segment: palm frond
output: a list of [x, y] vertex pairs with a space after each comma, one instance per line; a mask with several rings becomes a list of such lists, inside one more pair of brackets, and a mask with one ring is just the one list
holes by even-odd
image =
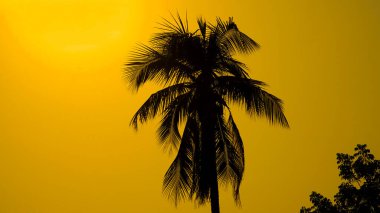
[[194, 174], [194, 156], [196, 152], [194, 145], [198, 143], [197, 140], [197, 123], [191, 116], [185, 125], [185, 129], [177, 155], [173, 162], [167, 171], [164, 177], [163, 186], [163, 193], [167, 195], [169, 199], [172, 199], [176, 205], [182, 200], [187, 199], [191, 199], [194, 186], [194, 180], [193, 182]]
[[221, 181], [226, 184], [231, 183], [233, 188], [233, 196], [235, 201], [237, 205], [241, 205], [240, 199], [239, 192], [244, 170], [244, 150], [241, 143], [242, 142], [238, 130], [234, 128], [234, 124], [231, 114], [228, 122], [226, 122], [223, 115], [218, 116], [218, 125], [216, 133], [216, 152], [217, 156], [216, 160], [218, 172], [218, 176]]
[[227, 147], [231, 142], [231, 135], [227, 126], [225, 122], [224, 117], [223, 115], [219, 115], [217, 121], [215, 142], [216, 146], [216, 156], [217, 156], [216, 160], [218, 175], [219, 179], [226, 185], [229, 181], [230, 176], [229, 171], [229, 154], [227, 151]]
[[290, 127], [283, 111], [283, 104], [281, 100], [273, 95], [265, 91], [262, 87], [266, 84], [258, 80], [239, 78], [231, 76], [222, 76], [217, 78], [217, 84], [216, 88], [222, 97], [224, 97], [228, 100], [245, 106], [247, 112], [251, 115], [265, 116], [271, 124], [278, 123], [284, 127]]
[[138, 127], [138, 122], [143, 123], [150, 119], [156, 117], [157, 113], [162, 112], [166, 109], [169, 104], [171, 104], [174, 99], [180, 95], [185, 93], [185, 92], [189, 91], [190, 85], [185, 83], [181, 83], [179, 84], [173, 85], [159, 91], [151, 95], [145, 102], [138, 110], [134, 115], [131, 120], [130, 125], [137, 129]]
[[283, 111], [283, 104], [282, 100], [264, 90], [261, 90], [262, 98], [262, 103], [264, 110], [265, 116], [269, 119], [270, 123], [278, 123], [282, 125], [284, 127], [289, 128], [289, 124], [287, 120]]
[[233, 171], [236, 171], [234, 176], [235, 178], [233, 182], [234, 193], [233, 194], [235, 200], [238, 205], [241, 205], [240, 197], [239, 194], [241, 181], [242, 181], [245, 164], [244, 153], [244, 148], [243, 141], [240, 135], [240, 133], [234, 121], [231, 112], [228, 121], [228, 127], [231, 133], [232, 139], [231, 141], [235, 151], [237, 157], [237, 166], [232, 167], [237, 169], [233, 169]]
[[189, 32], [188, 29], [188, 25], [187, 14], [184, 22], [178, 12], [176, 18], [171, 12], [170, 14], [172, 18], [172, 21], [167, 20], [169, 19], [163, 18], [162, 17], [163, 21], [159, 23], [157, 23], [161, 26], [157, 28], [159, 29], [168, 32], [172, 32], [180, 34], [185, 34]]
[[221, 73], [229, 75], [232, 75], [236, 77], [245, 78], [249, 78], [249, 75], [246, 70], [249, 68], [243, 63], [231, 57], [222, 57], [218, 63], [218, 69]]
[[173, 37], [186, 37], [193, 36], [196, 34], [194, 33], [189, 32], [188, 25], [187, 14], [185, 20], [182, 20], [182, 19], [178, 13], [177, 12], [177, 17], [176, 17], [172, 14], [171, 13], [172, 21], [168, 21], [170, 20], [163, 18], [162, 22], [158, 23], [159, 27], [156, 27], [161, 30], [161, 32], [155, 33], [150, 41], [155, 46], [161, 48], [161, 47], [166, 45], [168, 40], [169, 40]]
[[201, 17], [200, 16], [197, 20], [199, 30], [201, 33], [203, 40], [206, 40], [207, 26], [207, 24], [205, 20]]
[[170, 153], [173, 149], [177, 151], [181, 137], [178, 127], [181, 123], [187, 117], [190, 112], [189, 106], [192, 101], [193, 94], [191, 91], [184, 94], [178, 96], [167, 105], [164, 111], [164, 115], [160, 123], [160, 125], [157, 131], [159, 138], [160, 143], [163, 145], [164, 150], [169, 150]]
[[[182, 34], [171, 32], [164, 32], [155, 34], [151, 41], [152, 46], [154, 46], [159, 49], [161, 54], [165, 56], [167, 59], [175, 61], [181, 64], [180, 68], [187, 72], [187, 76], [196, 76], [195, 73], [200, 71], [201, 67], [204, 65], [204, 45], [202, 39], [199, 35], [189, 34]], [[182, 68], [186, 65], [185, 69]]]
[[146, 45], [141, 44], [135, 51], [131, 53], [131, 60], [126, 64], [125, 71], [126, 76], [129, 81], [131, 86], [136, 90], [149, 80], [155, 80], [160, 83], [164, 83], [165, 84], [174, 82], [178, 83], [194, 79], [194, 76], [191, 75], [192, 71], [191, 67], [181, 61], [176, 59], [173, 55], [163, 53], [156, 50]]
[[240, 135], [240, 133], [235, 122], [231, 113], [230, 111], [230, 113], [227, 125], [229, 130], [231, 133], [232, 138], [232, 142], [234, 146], [243, 158], [242, 159], [243, 166], [245, 164], [244, 155], [244, 148], [243, 141]]
[[248, 54], [259, 48], [259, 44], [252, 39], [248, 36], [240, 31], [237, 26], [234, 22], [231, 16], [228, 21], [224, 22], [218, 16], [216, 26], [210, 25], [210, 30], [216, 35], [218, 44], [224, 49], [228, 52], [232, 53], [236, 52]]

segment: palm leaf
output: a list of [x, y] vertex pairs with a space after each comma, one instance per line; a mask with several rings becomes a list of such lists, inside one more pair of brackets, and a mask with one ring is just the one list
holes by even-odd
[[221, 76], [216, 79], [217, 83], [216, 89], [220, 95], [228, 100], [245, 106], [247, 112], [251, 115], [265, 116], [271, 124], [278, 123], [284, 127], [290, 127], [283, 111], [283, 105], [282, 101], [278, 98], [262, 89], [262, 86], [265, 86], [265, 83], [256, 80], [239, 78], [231, 76]]
[[182, 83], [171, 86], [170, 86], [155, 93], [151, 95], [139, 109], [135, 114], [131, 120], [130, 125], [133, 126], [136, 130], [138, 127], [138, 123], [145, 123], [147, 120], [152, 118], [156, 116], [158, 112], [163, 112], [172, 101], [178, 96], [188, 91], [189, 91], [190, 85], [185, 83]]
[[184, 82], [188, 81], [195, 78], [191, 75], [192, 71], [191, 72], [192, 68], [182, 61], [178, 60], [172, 55], [163, 53], [150, 47], [146, 45], [140, 45], [135, 51], [131, 53], [131, 60], [126, 64], [125, 73], [128, 80], [133, 89], [137, 90], [145, 83], [150, 80], [155, 80], [159, 83], [168, 84], [175, 82], [177, 83]]
[[224, 22], [218, 16], [216, 26], [210, 25], [210, 30], [215, 34], [217, 38], [217, 42], [221, 48], [228, 52], [232, 53], [236, 52], [248, 54], [259, 48], [259, 44], [252, 39], [248, 36], [240, 31], [237, 26], [233, 21], [232, 16], [228, 21]]
[[231, 115], [227, 123], [225, 120], [223, 115], [218, 116], [218, 127], [216, 133], [216, 152], [217, 156], [216, 160], [218, 172], [218, 176], [221, 181], [225, 184], [231, 183], [233, 188], [233, 193], [234, 199], [237, 205], [241, 205], [240, 199], [239, 192], [244, 170], [244, 152], [243, 148], [240, 143], [243, 141], [236, 141], [241, 139], [238, 130], [234, 128], [234, 124]]
[[248, 69], [246, 65], [243, 63], [230, 57], [221, 57], [220, 61], [218, 63], [218, 69], [222, 74], [231, 75], [242, 78], [249, 78], [249, 75], [246, 70]]
[[207, 26], [207, 24], [205, 20], [201, 17], [200, 16], [197, 20], [199, 30], [201, 33], [203, 40], [206, 40]]
[[177, 155], [173, 162], [167, 171], [164, 177], [163, 186], [163, 193], [167, 195], [169, 199], [172, 199], [176, 205], [182, 200], [187, 199], [191, 199], [194, 185], [193, 181], [194, 175], [194, 156], [196, 152], [194, 144], [198, 143], [197, 142], [197, 122], [193, 118], [189, 117], [186, 124], [185, 129]]
[[160, 143], [162, 144], [165, 150], [169, 150], [170, 153], [173, 149], [177, 151], [181, 137], [178, 127], [185, 119], [190, 112], [190, 104], [192, 101], [193, 94], [191, 91], [184, 94], [178, 96], [173, 100], [171, 101], [169, 105], [165, 108], [164, 115], [160, 123], [160, 125], [157, 131], [159, 138]]

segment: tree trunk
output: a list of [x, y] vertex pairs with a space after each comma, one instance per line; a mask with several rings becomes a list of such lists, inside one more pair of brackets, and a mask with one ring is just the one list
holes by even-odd
[[210, 196], [211, 200], [211, 212], [214, 213], [220, 213], [219, 202], [218, 182], [217, 177], [216, 162], [215, 147], [215, 143], [213, 143], [214, 150], [213, 151], [214, 154], [213, 159], [214, 159], [212, 163], [213, 164], [211, 174], [212, 172], [211, 179], [212, 179], [211, 186]]
[[220, 213], [219, 205], [219, 201], [218, 182], [217, 177], [216, 154], [216, 150], [215, 135], [214, 131], [215, 123], [213, 122], [217, 118], [214, 116], [215, 110], [208, 108], [212, 111], [206, 111], [207, 115], [204, 116], [205, 119], [203, 124], [202, 133], [204, 137], [202, 137], [202, 143], [204, 143], [206, 149], [208, 150], [204, 152], [208, 154], [207, 159], [207, 165], [208, 180], [210, 188], [210, 192], [211, 210], [212, 213]]
[[219, 202], [218, 181], [217, 176], [216, 153], [215, 129], [217, 117], [216, 115], [217, 109], [213, 94], [210, 88], [206, 88], [211, 84], [204, 84], [205, 87], [201, 96], [201, 101], [202, 105], [200, 110], [201, 132], [201, 137], [203, 149], [203, 156], [207, 161], [206, 172], [208, 173], [207, 177], [209, 185], [211, 206], [211, 213], [220, 213]]
[[217, 118], [217, 106], [215, 98], [215, 95], [211, 86], [214, 80], [211, 71], [204, 71], [202, 74], [203, 76], [199, 78], [201, 81], [198, 88], [201, 106], [199, 106], [199, 112], [201, 128], [202, 158], [206, 161], [202, 173], [207, 180], [208, 194], [209, 198], [211, 202], [211, 213], [220, 213], [219, 206], [219, 197], [218, 180], [218, 176], [216, 164], [216, 152], [215, 129]]

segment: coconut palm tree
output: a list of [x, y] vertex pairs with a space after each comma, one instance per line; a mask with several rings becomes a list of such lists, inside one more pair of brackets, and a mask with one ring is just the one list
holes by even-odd
[[259, 47], [257, 43], [239, 30], [231, 17], [227, 22], [217, 18], [214, 25], [206, 22], [202, 17], [197, 20], [198, 29], [194, 31], [189, 31], [187, 17], [184, 21], [178, 14], [177, 18], [172, 15], [173, 21], [164, 20], [160, 25], [160, 32], [153, 36], [149, 45], [140, 44], [132, 54], [131, 58], [126, 65], [126, 76], [132, 88], [136, 91], [148, 81], [155, 81], [165, 88], [152, 94], [138, 110], [131, 120], [131, 125], [138, 130], [138, 123], [143, 123], [159, 114], [163, 116], [157, 131], [160, 141], [165, 148], [177, 151], [177, 155], [164, 176], [163, 185], [163, 192], [177, 204], [180, 200], [187, 199], [194, 200], [201, 204], [211, 201], [211, 213], [220, 213], [219, 204], [218, 185], [231, 183], [233, 190], [233, 196], [236, 203], [240, 205], [239, 188], [242, 180], [244, 168], [244, 153], [243, 142], [230, 110], [229, 104], [235, 103], [242, 106], [251, 115], [263, 116], [269, 119], [270, 123], [278, 123], [285, 127], [289, 126], [284, 114], [281, 100], [263, 89], [266, 83], [250, 78], [246, 65], [232, 57], [236, 53], [249, 54]]

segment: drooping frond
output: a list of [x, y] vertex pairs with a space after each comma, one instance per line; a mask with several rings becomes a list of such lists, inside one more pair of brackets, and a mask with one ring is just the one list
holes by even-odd
[[143, 123], [147, 121], [149, 119], [153, 118], [158, 114], [156, 113], [162, 112], [167, 109], [167, 106], [172, 103], [173, 100], [178, 96], [188, 91], [190, 86], [189, 84], [181, 83], [182, 84], [178, 84], [171, 86], [170, 86], [155, 93], [151, 95], [135, 114], [132, 119], [130, 123], [130, 125], [134, 127], [136, 130], [138, 127], [138, 122]]
[[218, 121], [216, 133], [216, 160], [217, 166], [218, 176], [221, 181], [226, 184], [231, 183], [233, 188], [233, 194], [236, 204], [240, 205], [240, 199], [239, 192], [244, 170], [244, 151], [241, 140], [239, 132], [236, 127], [232, 118], [231, 114], [227, 122], [222, 114], [218, 117]]
[[150, 47], [146, 45], [141, 44], [131, 55], [131, 59], [126, 65], [125, 71], [127, 79], [129, 80], [131, 86], [136, 90], [145, 83], [150, 80], [155, 80], [160, 83], [164, 83], [165, 84], [174, 82], [177, 83], [188, 81], [195, 78], [191, 74], [193, 69], [187, 64], [177, 59], [174, 55], [161, 52]]
[[289, 128], [289, 124], [287, 120], [283, 111], [283, 104], [282, 100], [264, 90], [258, 90], [258, 92], [261, 92], [261, 96], [258, 97], [260, 97], [258, 103], [261, 103], [265, 117], [269, 119], [270, 123], [278, 123], [284, 127]]
[[278, 98], [262, 89], [262, 86], [266, 86], [263, 82], [251, 79], [238, 78], [231, 76], [222, 76], [217, 78], [217, 91], [224, 97], [228, 100], [245, 106], [247, 112], [251, 115], [265, 116], [271, 124], [278, 123], [284, 127], [290, 127], [283, 111], [282, 101]]
[[248, 36], [240, 31], [237, 26], [233, 20], [231, 16], [228, 21], [222, 21], [218, 16], [216, 26], [210, 25], [210, 29], [214, 35], [215, 34], [217, 38], [217, 42], [221, 48], [227, 52], [232, 53], [236, 52], [243, 53], [250, 53], [259, 48], [259, 44], [252, 39]]
[[220, 179], [224, 184], [228, 183], [230, 179], [229, 162], [229, 157], [230, 159], [229, 153], [227, 149], [227, 147], [231, 142], [231, 135], [226, 123], [225, 124], [224, 116], [220, 115], [217, 119], [216, 132], [215, 136], [216, 142], [216, 162], [219, 181]]
[[184, 94], [178, 96], [168, 104], [164, 111], [162, 121], [161, 119], [160, 125], [157, 131], [160, 141], [163, 146], [164, 150], [169, 150], [170, 153], [173, 149], [178, 150], [179, 145], [181, 137], [178, 127], [181, 123], [187, 117], [191, 110], [189, 106], [192, 101], [193, 94], [191, 91]]
[[193, 190], [194, 184], [193, 178], [196, 173], [193, 169], [194, 169], [194, 156], [196, 153], [195, 144], [199, 143], [197, 135], [198, 135], [197, 121], [190, 116], [186, 123], [184, 132], [178, 152], [176, 157], [164, 176], [163, 187], [163, 191], [168, 197], [168, 198], [173, 200], [176, 205], [182, 200], [187, 199], [191, 199]]
[[218, 69], [217, 70], [221, 72], [223, 74], [232, 75], [236, 77], [244, 78], [248, 78], [250, 76], [249, 75], [246, 70], [248, 69], [246, 65], [243, 63], [231, 57], [221, 57], [221, 58], [217, 65]]
[[232, 139], [232, 144], [233, 142], [234, 146], [238, 151], [242, 157], [242, 161], [243, 165], [245, 164], [244, 155], [244, 148], [243, 141], [240, 135], [240, 133], [235, 122], [231, 113], [230, 111], [230, 113], [227, 125], [229, 130], [230, 130]]
[[241, 137], [238, 129], [234, 121], [231, 112], [230, 114], [227, 125], [231, 133], [231, 141], [235, 151], [237, 158], [237, 166], [233, 167], [237, 169], [232, 170], [235, 171], [235, 178], [233, 182], [233, 187], [234, 191], [233, 195], [235, 200], [238, 205], [241, 205], [239, 193], [240, 191], [240, 186], [243, 176], [244, 169], [245, 165], [244, 152], [244, 148], [243, 141]]

